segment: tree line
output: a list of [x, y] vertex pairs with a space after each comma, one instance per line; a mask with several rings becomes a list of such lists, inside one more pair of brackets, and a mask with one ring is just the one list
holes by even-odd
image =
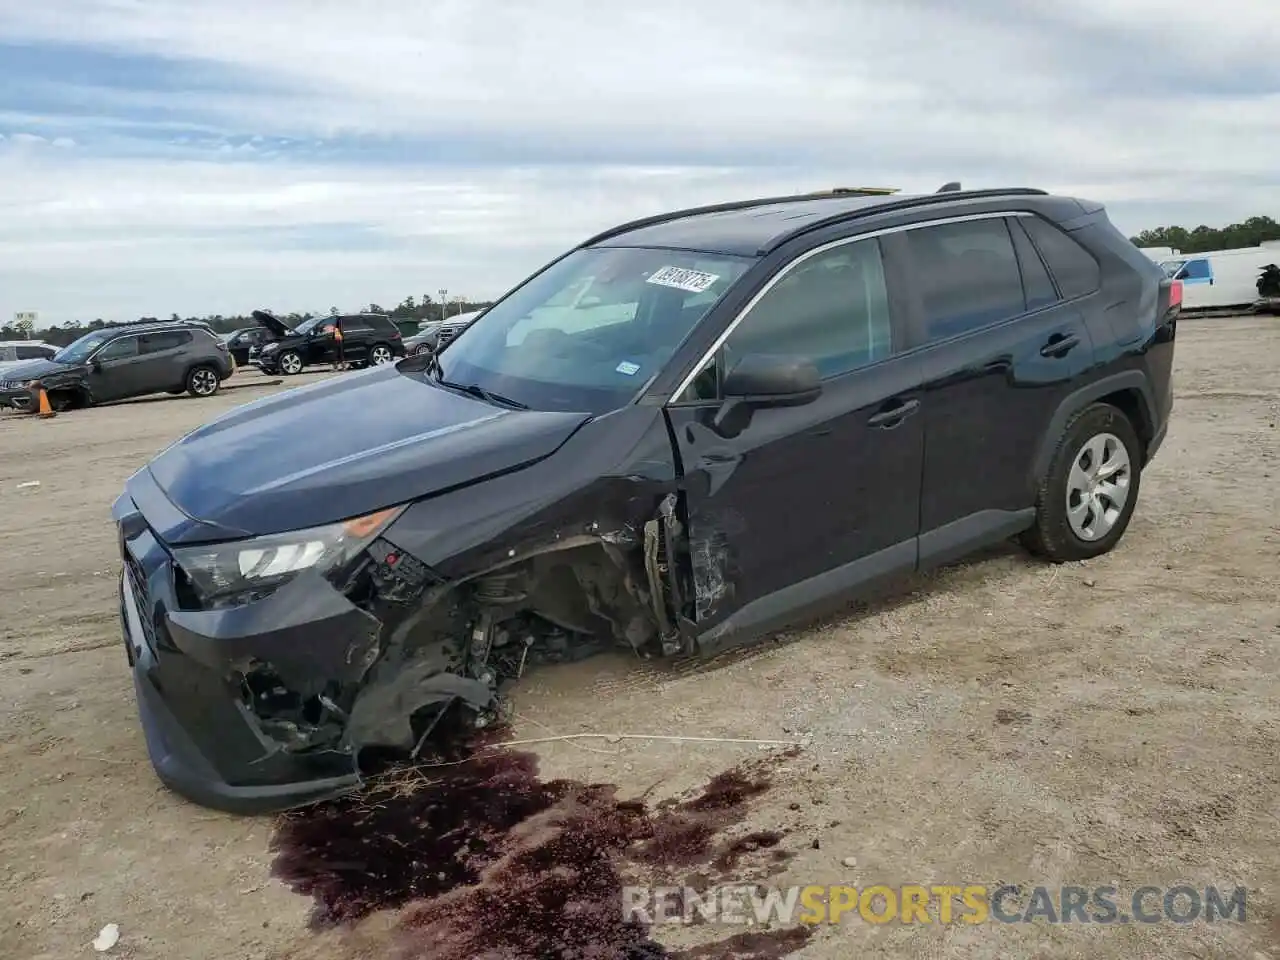
[[[397, 321], [410, 322], [441, 319], [446, 306], [449, 317], [489, 307], [490, 302], [451, 301], [446, 305], [425, 294], [420, 300], [411, 295], [390, 310], [373, 302], [357, 311], [385, 314]], [[12, 320], [0, 327], [0, 340], [31, 339], [41, 340], [54, 345], [63, 346], [92, 331], [119, 325], [99, 318], [86, 323], [68, 322], [55, 326], [30, 330], [19, 328]], [[224, 333], [256, 325], [251, 315], [215, 315], [182, 317], [174, 312], [168, 319], [175, 321], [183, 320], [207, 323], [215, 332]], [[294, 326], [317, 315], [311, 312], [293, 312], [277, 315], [288, 324]], [[344, 313], [335, 306], [327, 312], [331, 315]], [[159, 317], [140, 317], [139, 321], [158, 321]]]
[[1258, 246], [1265, 241], [1280, 240], [1280, 223], [1268, 216], [1257, 216], [1218, 229], [1203, 225], [1188, 229], [1179, 225], [1147, 230], [1130, 239], [1138, 247], [1170, 247], [1185, 254], [1198, 253]]

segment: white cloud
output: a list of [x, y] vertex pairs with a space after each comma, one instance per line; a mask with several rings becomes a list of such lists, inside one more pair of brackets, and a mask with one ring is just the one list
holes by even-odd
[[[584, 0], [438, 0], [431, 4], [321, 0], [62, 0], [57, 5], [9, 5], [0, 41], [79, 43], [112, 53], [198, 63], [205, 81], [224, 70], [227, 86], [153, 90], [92, 86], [77, 89], [73, 152], [0, 150], [0, 312], [37, 307], [48, 317], [244, 311], [261, 302], [310, 306], [393, 299], [443, 285], [492, 296], [592, 229], [663, 208], [742, 195], [877, 183], [927, 191], [955, 177], [970, 185], [1025, 183], [1106, 201], [1123, 230], [1179, 221], [1219, 223], [1280, 208], [1280, 68], [1275, 67], [1273, 12], [1251, 0], [1223, 0], [1209, 8], [1181, 0], [1087, 0], [1068, 6], [981, 0], [963, 6], [926, 0], [884, 5], [852, 0], [712, 0], [604, 6]], [[177, 125], [158, 140], [152, 155], [120, 160], [93, 153], [93, 140], [154, 120], [157, 110]], [[321, 164], [301, 153], [356, 134], [403, 152], [396, 164]], [[435, 138], [517, 158], [544, 158], [542, 167], [434, 165]], [[578, 154], [595, 165], [569, 166], [544, 159]], [[346, 228], [356, 229], [349, 252], [332, 248]], [[160, 153], [170, 152], [225, 149], [193, 160]], [[324, 245], [297, 241], [305, 230], [325, 238]]]

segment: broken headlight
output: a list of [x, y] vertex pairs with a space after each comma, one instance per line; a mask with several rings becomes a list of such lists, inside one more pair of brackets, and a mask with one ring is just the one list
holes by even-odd
[[229, 542], [177, 548], [173, 550], [175, 560], [203, 602], [211, 606], [223, 606], [261, 599], [304, 570], [314, 569], [323, 574], [345, 567], [402, 512], [403, 507], [395, 507], [339, 522], [306, 529]]

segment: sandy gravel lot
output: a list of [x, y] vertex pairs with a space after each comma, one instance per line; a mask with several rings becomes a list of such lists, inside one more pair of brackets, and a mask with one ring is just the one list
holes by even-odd
[[[776, 829], [789, 859], [741, 866], [773, 884], [986, 883], [1248, 887], [1245, 923], [877, 925], [857, 919], [818, 931], [794, 956], [802, 958], [901, 957], [1280, 957], [1280, 317], [1183, 321], [1178, 336], [1175, 415], [1165, 447], [1144, 479], [1139, 510], [1120, 549], [1096, 562], [1048, 568], [1009, 548], [906, 584], [876, 605], [754, 652], [697, 668], [643, 669], [611, 657], [532, 675], [516, 697], [516, 737], [588, 731], [806, 740], [798, 755], [771, 757], [773, 786], [748, 802], [729, 834]], [[25, 959], [94, 955], [89, 943], [105, 923], [118, 922], [122, 937], [108, 956], [167, 959], [386, 956], [395, 916], [375, 914], [353, 932], [308, 930], [311, 901], [271, 876], [273, 821], [222, 816], [178, 800], [158, 785], [147, 762], [115, 613], [116, 549], [107, 509], [127, 476], [165, 445], [213, 415], [279, 387], [245, 386], [210, 400], [166, 399], [65, 414], [49, 422], [0, 413], [0, 956]], [[753, 746], [625, 741], [538, 745], [542, 775], [618, 785], [619, 796], [672, 797], [764, 752]], [[657, 939], [684, 945], [735, 931], [659, 928]]]

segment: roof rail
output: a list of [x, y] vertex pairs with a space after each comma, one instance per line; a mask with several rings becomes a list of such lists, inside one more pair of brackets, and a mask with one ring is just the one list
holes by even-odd
[[[677, 210], [641, 218], [621, 224], [599, 233], [580, 243], [577, 248], [584, 248], [635, 230], [693, 216], [750, 209], [767, 205], [852, 196], [886, 196], [897, 192], [896, 188], [836, 188], [827, 191], [725, 202]], [[846, 211], [812, 223], [775, 241], [766, 249], [760, 250], [762, 255], [793, 236], [830, 223], [887, 211], [961, 199], [1024, 195], [1047, 196], [1047, 191], [1034, 188], [1002, 188], [965, 191], [957, 189], [943, 195], [935, 194], [904, 197], [860, 210]]]
[[756, 207], [784, 203], [824, 199], [855, 195], [882, 195], [887, 192], [895, 192], [887, 188], [837, 188], [831, 190], [800, 194], [741, 200], [688, 208], [649, 216], [621, 224], [600, 233], [582, 242], [579, 247], [586, 247], [638, 229], [692, 216], [749, 209]]
[[864, 208], [846, 211], [806, 223], [787, 233], [781, 234], [759, 249], [758, 255], [764, 256], [794, 238], [832, 224], [879, 215], [884, 213], [956, 201], [1021, 196], [1048, 196], [1048, 191], [1036, 188], [996, 188], [964, 191], [960, 190], [914, 196], [908, 196]]

